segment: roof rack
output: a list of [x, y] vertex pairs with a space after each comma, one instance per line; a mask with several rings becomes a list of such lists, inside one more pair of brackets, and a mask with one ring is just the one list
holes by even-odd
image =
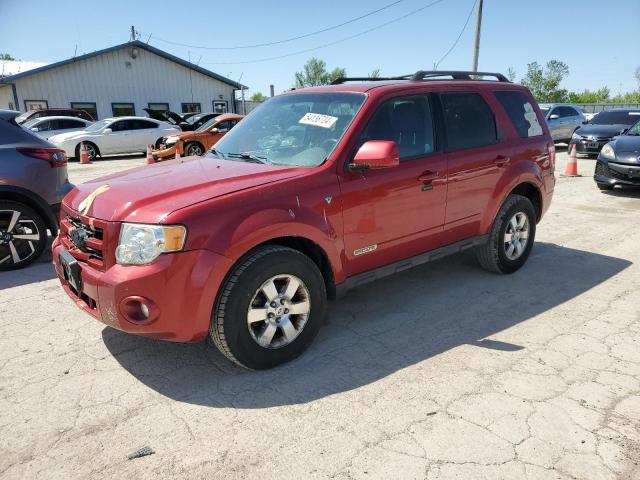
[[380, 77], [376, 78], [368, 77], [339, 77], [332, 81], [330, 85], [336, 85], [351, 81], [380, 81], [401, 80], [422, 81], [435, 80], [441, 77], [450, 77], [455, 80], [467, 80], [482, 79], [479, 77], [495, 77], [500, 82], [510, 82], [502, 73], [462, 71], [426, 71], [420, 70], [414, 74], [391, 77]]
[[479, 79], [476, 77], [495, 77], [500, 82], [510, 82], [502, 73], [481, 72], [463, 71], [424, 71], [420, 70], [409, 78], [413, 81], [422, 81], [434, 79], [440, 77], [448, 76], [455, 80], [468, 80]]
[[331, 82], [331, 85], [335, 85], [340, 84], [351, 81], [378, 81], [401, 80], [406, 80], [410, 79], [412, 75], [403, 75], [405, 76], [385, 77], [341, 77], [337, 78]]

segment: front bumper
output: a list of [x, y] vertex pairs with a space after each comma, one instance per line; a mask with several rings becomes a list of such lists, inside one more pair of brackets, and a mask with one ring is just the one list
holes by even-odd
[[571, 139], [568, 150], [571, 151], [572, 145], [576, 145], [576, 152], [584, 154], [598, 154], [604, 145], [608, 143], [611, 139], [603, 139], [591, 140], [584, 138], [577, 140]]
[[594, 175], [594, 180], [598, 183], [613, 185], [640, 186], [640, 165], [630, 165], [604, 161], [599, 159], [597, 160]]
[[[78, 292], [67, 279], [60, 261], [60, 253], [66, 249], [58, 236], [52, 246], [54, 267], [62, 287], [78, 307], [106, 325], [128, 333], [177, 342], [195, 342], [204, 340], [208, 334], [212, 311], [216, 295], [231, 264], [230, 259], [206, 250], [195, 250], [162, 255], [150, 265], [140, 266], [125, 266], [116, 264], [102, 271], [79, 261], [81, 286]], [[127, 302], [131, 299], [145, 299], [153, 308], [152, 320], [137, 321], [127, 314]]]
[[177, 151], [179, 151], [182, 156], [183, 153], [181, 148], [180, 142], [178, 142], [169, 147], [161, 145], [159, 149], [152, 152], [152, 154], [155, 160], [159, 161], [171, 159], [175, 157]]

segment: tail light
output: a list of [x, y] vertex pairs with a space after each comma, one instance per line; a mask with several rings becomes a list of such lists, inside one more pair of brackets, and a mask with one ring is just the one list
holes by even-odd
[[39, 147], [17, 147], [16, 150], [23, 155], [47, 161], [52, 168], [61, 167], [65, 166], [67, 163], [67, 158], [64, 150], [55, 148]]
[[556, 153], [555, 144], [552, 142], [550, 142], [548, 148], [550, 164], [550, 168], [551, 174], [553, 174], [555, 170], [556, 157]]

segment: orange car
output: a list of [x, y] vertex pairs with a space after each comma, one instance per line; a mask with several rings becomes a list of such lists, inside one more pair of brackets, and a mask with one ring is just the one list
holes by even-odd
[[231, 113], [226, 113], [218, 116], [212, 119], [194, 131], [188, 131], [175, 135], [164, 138], [159, 149], [153, 151], [152, 153], [155, 160], [166, 160], [175, 157], [176, 149], [184, 156], [197, 156], [202, 155], [209, 149], [245, 116]]

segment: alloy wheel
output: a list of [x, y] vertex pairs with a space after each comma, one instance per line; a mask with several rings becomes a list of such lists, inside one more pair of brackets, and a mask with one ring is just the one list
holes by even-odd
[[22, 212], [15, 210], [0, 210], [0, 264], [15, 264], [26, 261], [32, 256], [36, 254], [37, 245], [40, 240], [40, 233], [37, 225], [34, 219], [28, 217]]
[[273, 349], [280, 348], [290, 344], [296, 339], [305, 327], [311, 311], [310, 294], [303, 281], [293, 275], [284, 274], [271, 277], [256, 290], [250, 303], [247, 315], [247, 325], [252, 338], [260, 347]]
[[511, 218], [507, 226], [504, 237], [504, 247], [506, 257], [510, 260], [516, 260], [522, 255], [526, 248], [529, 236], [529, 221], [527, 215], [523, 212], [516, 212]]

